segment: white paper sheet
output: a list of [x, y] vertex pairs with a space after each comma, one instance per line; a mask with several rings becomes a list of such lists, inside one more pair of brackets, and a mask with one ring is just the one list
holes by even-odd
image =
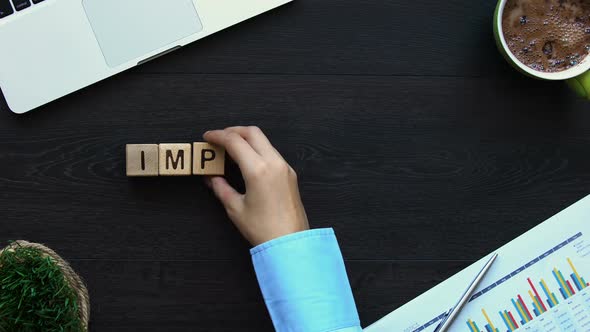
[[[513, 331], [590, 332], [590, 286], [581, 284], [582, 277], [586, 283], [590, 282], [590, 195], [497, 250], [499, 256], [469, 302], [454, 322], [450, 330], [459, 332], [490, 331], [498, 332]], [[491, 253], [482, 259], [366, 328], [364, 332], [411, 332], [418, 331], [431, 332], [436, 328], [443, 313], [455, 304], [462, 292], [490, 257]], [[532, 299], [529, 291], [535, 296], [531, 282], [540, 298], [540, 302]], [[540, 281], [543, 280], [549, 292], [548, 297]], [[565, 283], [565, 297], [560, 291]], [[554, 273], [554, 267], [563, 277]], [[577, 270], [577, 275], [573, 272], [572, 265]], [[519, 294], [524, 306], [520, 305]], [[484, 315], [484, 309], [490, 321]]]

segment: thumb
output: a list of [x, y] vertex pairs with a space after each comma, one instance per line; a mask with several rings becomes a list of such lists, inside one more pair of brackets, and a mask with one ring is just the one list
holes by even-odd
[[226, 180], [225, 178], [218, 176], [214, 176], [205, 178], [205, 183], [209, 186], [216, 196], [221, 202], [227, 211], [234, 211], [238, 210], [242, 202], [242, 195], [235, 190]]

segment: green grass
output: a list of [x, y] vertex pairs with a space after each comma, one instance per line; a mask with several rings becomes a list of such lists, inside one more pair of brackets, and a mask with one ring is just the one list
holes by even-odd
[[62, 272], [50, 257], [44, 256], [40, 250], [24, 247], [16, 247], [14, 251], [6, 250], [0, 254], [0, 332], [78, 332], [85, 331], [78, 315], [78, 307], [76, 293], [68, 284]]

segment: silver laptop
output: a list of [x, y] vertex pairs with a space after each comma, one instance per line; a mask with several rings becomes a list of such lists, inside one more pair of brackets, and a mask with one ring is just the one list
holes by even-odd
[[216, 32], [293, 0], [0, 0], [0, 90], [9, 109], [16, 113], [24, 113], [63, 96]]

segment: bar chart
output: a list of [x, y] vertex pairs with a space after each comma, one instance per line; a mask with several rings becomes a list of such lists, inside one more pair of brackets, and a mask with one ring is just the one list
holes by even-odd
[[[590, 286], [582, 272], [578, 270], [571, 255], [585, 263], [584, 266], [590, 274], [590, 243], [585, 240], [582, 232], [578, 232], [539, 254], [472, 295], [469, 301], [471, 307], [480, 302], [485, 302], [478, 313], [479, 318], [469, 316], [464, 319], [463, 331], [474, 332], [509, 332], [521, 329], [542, 332], [548, 331], [563, 332], [590, 332]], [[572, 300], [579, 292], [585, 303], [575, 308], [581, 312], [577, 317], [582, 317], [582, 323], [578, 322], [569, 329], [562, 328], [555, 324], [551, 324], [551, 318], [555, 312], [561, 313], [568, 310], [569, 306], [578, 302]], [[422, 325], [413, 328], [407, 331], [416, 332], [433, 329], [445, 314], [441, 314]], [[520, 284], [521, 291], [514, 294], [506, 293], [516, 284]], [[532, 329], [538, 322], [542, 322], [546, 328], [542, 329]], [[562, 270], [557, 268], [558, 265], [567, 269], [569, 277], [565, 278]], [[485, 310], [497, 305], [502, 302], [499, 308], [489, 311]], [[587, 319], [588, 325], [576, 328], [579, 324], [584, 324]], [[461, 331], [454, 324], [452, 330]], [[546, 327], [555, 325], [555, 330]], [[561, 302], [565, 302], [563, 306], [558, 309]]]
[[[478, 288], [454, 320], [448, 331], [453, 332], [590, 332], [590, 195], [494, 251], [499, 256]], [[367, 327], [364, 332], [433, 332], [444, 318], [450, 307], [455, 305], [459, 296], [493, 253], [490, 253], [468, 267]]]
[[[565, 278], [561, 270], [554, 267], [552, 271], [548, 271], [554, 279], [559, 291], [558, 295], [550, 288], [544, 278], [538, 279], [536, 287], [534, 282], [529, 276], [526, 280], [530, 288], [523, 295], [519, 294], [509, 300], [509, 304], [506, 309], [498, 311], [495, 323], [486, 310], [482, 308], [481, 312], [484, 319], [482, 325], [485, 329], [480, 329], [478, 324], [475, 320], [469, 319], [465, 322], [469, 332], [478, 332], [482, 331], [489, 332], [514, 331], [532, 322], [550, 310], [559, 306], [561, 301], [566, 301], [579, 293], [581, 293], [590, 286], [583, 277], [579, 273], [569, 256], [566, 260], [570, 270], [569, 278]], [[590, 330], [590, 298], [586, 295], [582, 302], [582, 310], [585, 301], [587, 305], [587, 309], [582, 311], [587, 313], [580, 321], [570, 322], [572, 324], [580, 325], [580, 328], [588, 327]]]

